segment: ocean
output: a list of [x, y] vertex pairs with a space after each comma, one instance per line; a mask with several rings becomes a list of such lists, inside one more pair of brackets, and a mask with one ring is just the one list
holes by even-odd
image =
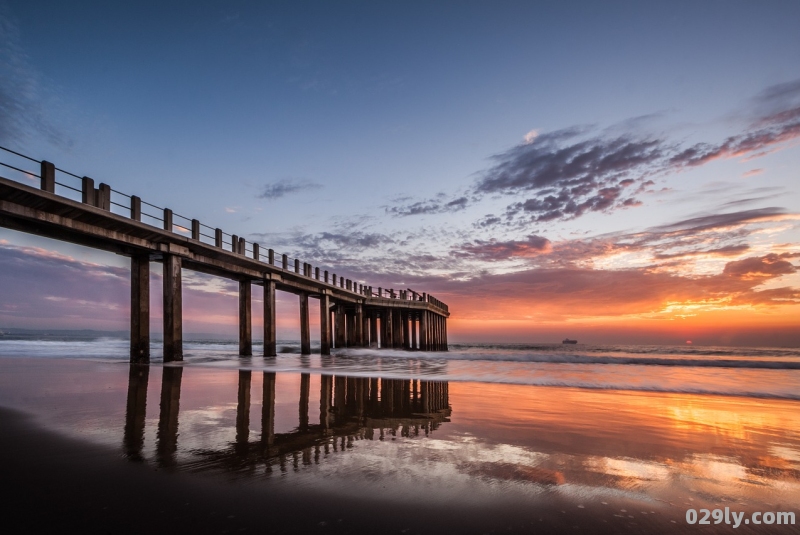
[[[262, 344], [254, 342], [253, 357], [238, 357], [238, 341], [194, 336], [184, 342], [184, 361], [186, 365], [282, 372], [309, 372], [367, 377], [378, 376], [396, 379], [428, 378], [432, 380], [483, 382], [609, 390], [623, 390], [704, 394], [800, 400], [800, 349], [746, 347], [559, 344], [451, 344], [448, 352], [414, 352], [378, 349], [333, 349], [331, 357], [320, 357], [318, 344], [312, 344], [312, 355], [300, 357], [299, 341], [278, 340], [278, 357], [263, 358]], [[128, 340], [124, 335], [87, 331], [18, 331], [0, 332], [0, 355], [25, 356], [47, 358], [79, 358], [113, 362], [128, 360]], [[161, 363], [160, 341], [151, 343], [152, 362]]]

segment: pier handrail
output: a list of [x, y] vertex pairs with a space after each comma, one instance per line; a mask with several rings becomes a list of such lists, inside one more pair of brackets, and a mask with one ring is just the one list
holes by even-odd
[[[362, 280], [348, 279], [329, 270], [325, 270], [285, 253], [276, 254], [274, 250], [262, 248], [258, 242], [248, 242], [242, 237], [224, 232], [192, 219], [146, 201], [135, 195], [130, 195], [112, 188], [103, 182], [95, 189], [93, 179], [64, 170], [45, 160], [39, 160], [0, 145], [0, 150], [40, 165], [39, 173], [1, 161], [0, 166], [22, 174], [29, 180], [39, 179], [41, 189], [66, 198], [72, 198], [56, 191], [56, 186], [80, 194], [81, 198], [74, 200], [110, 211], [115, 208], [128, 213], [128, 217], [149, 225], [182, 235], [187, 235], [200, 242], [203, 237], [211, 241], [210, 245], [252, 258], [273, 267], [314, 279], [328, 286], [369, 297], [400, 300], [423, 301], [445, 312], [449, 312], [447, 305], [429, 294], [420, 294], [412, 290], [380, 289], [376, 292]], [[81, 187], [77, 188], [56, 179], [56, 172], [80, 181]], [[123, 196], [131, 202], [127, 206], [113, 200], [112, 194]], [[142, 220], [142, 215], [159, 223], [153, 224]], [[213, 231], [214, 236], [202, 232], [203, 228]], [[188, 225], [176, 223], [176, 218], [188, 223]]]

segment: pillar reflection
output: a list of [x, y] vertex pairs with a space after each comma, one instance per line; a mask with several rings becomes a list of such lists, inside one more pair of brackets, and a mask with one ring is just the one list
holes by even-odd
[[142, 454], [146, 416], [147, 391], [149, 379], [149, 365], [130, 364], [126, 409], [126, 418], [123, 437], [123, 447], [126, 456], [132, 460], [139, 461], [143, 460]]
[[165, 466], [171, 466], [175, 464], [176, 460], [178, 433], [178, 423], [181, 383], [183, 368], [164, 366], [162, 374], [162, 382], [159, 420], [156, 447], [158, 462]]
[[[386, 436], [410, 439], [426, 436], [448, 420], [451, 413], [446, 383], [433, 381], [320, 375], [319, 420], [309, 418], [310, 393], [312, 378], [308, 373], [294, 375], [300, 382], [298, 405], [282, 403], [277, 406], [285, 411], [292, 405], [297, 406], [299, 421], [297, 427], [287, 432], [276, 432], [276, 372], [264, 372], [260, 436], [252, 441], [250, 424], [252, 371], [239, 369], [236, 396], [235, 434], [221, 445], [198, 447], [187, 439], [186, 463], [194, 469], [223, 469], [238, 472], [269, 474], [277, 464], [282, 472], [303, 469], [323, 462], [331, 455], [344, 453], [356, 447], [360, 441], [383, 440]], [[159, 413], [155, 445], [155, 460], [160, 466], [172, 467], [178, 464], [180, 399], [183, 376], [183, 367], [163, 366]], [[143, 460], [149, 367], [140, 365], [130, 365], [123, 442], [124, 453], [130, 460]]]

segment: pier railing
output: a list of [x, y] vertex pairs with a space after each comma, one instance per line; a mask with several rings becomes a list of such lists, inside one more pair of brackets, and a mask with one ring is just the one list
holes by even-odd
[[[179, 214], [168, 208], [163, 208], [132, 195], [113, 189], [106, 182], [96, 186], [92, 178], [81, 176], [59, 168], [47, 161], [39, 160], [1, 146], [0, 166], [12, 171], [3, 177], [28, 185], [37, 185], [41, 189], [68, 199], [106, 210], [112, 213], [222, 249], [251, 258], [287, 272], [293, 272], [336, 288], [367, 297], [425, 302], [445, 312], [449, 312], [447, 305], [428, 293], [419, 293], [410, 289], [398, 290], [367, 285], [364, 281], [353, 280], [290, 256], [286, 253], [276, 253], [273, 249], [263, 247], [255, 241], [248, 242], [245, 238], [202, 223], [198, 220]], [[39, 166], [38, 172], [27, 169], [33, 163]]]

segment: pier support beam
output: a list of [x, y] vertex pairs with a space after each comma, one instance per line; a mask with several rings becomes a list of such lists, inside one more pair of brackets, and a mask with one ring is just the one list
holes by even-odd
[[322, 355], [330, 355], [330, 343], [331, 335], [330, 331], [331, 327], [330, 302], [330, 297], [327, 293], [323, 293], [319, 298], [320, 314], [320, 330], [321, 352]]
[[275, 299], [276, 285], [275, 281], [267, 279], [264, 282], [263, 312], [264, 357], [271, 357], [276, 356], [276, 308]]
[[341, 305], [337, 305], [335, 309], [335, 348], [342, 348], [346, 346], [346, 323], [344, 307]]
[[150, 262], [149, 255], [136, 255], [131, 257], [131, 302], [130, 317], [131, 321], [130, 342], [130, 363], [148, 364], [150, 360], [150, 334], [149, 330], [150, 308], [150, 286], [149, 282]]
[[377, 314], [374, 310], [369, 313], [369, 329], [370, 337], [369, 344], [371, 348], [378, 348], [378, 331], [377, 318]]
[[181, 273], [181, 257], [171, 254], [164, 254], [163, 263], [163, 354], [164, 362], [179, 361], [183, 360], [182, 349], [182, 296]]
[[[383, 310], [382, 316], [382, 320], [385, 319], [385, 327], [384, 331], [385, 337], [382, 338], [382, 348], [394, 348], [394, 338], [393, 317], [392, 310], [388, 308]], [[386, 340], [384, 345], [383, 340]]]
[[402, 324], [403, 346], [407, 350], [412, 348], [411, 345], [411, 341], [409, 325], [409, 312], [401, 312]]
[[252, 314], [251, 310], [252, 284], [250, 280], [243, 280], [239, 282], [239, 355], [244, 356], [252, 356]]
[[420, 314], [420, 349], [424, 351], [430, 351], [429, 342], [429, 331], [428, 312], [423, 310]]
[[391, 312], [392, 317], [393, 333], [392, 332], [393, 339], [393, 343], [391, 347], [401, 349], [404, 347], [403, 339], [402, 320], [401, 310], [397, 309], [393, 309]]
[[414, 350], [419, 349], [418, 341], [417, 336], [417, 312], [411, 312], [410, 315], [411, 342], [411, 349]]
[[364, 321], [363, 308], [362, 304], [358, 303], [355, 308], [354, 328], [355, 334], [354, 345], [357, 347], [364, 347]]
[[301, 353], [303, 355], [307, 355], [311, 354], [310, 337], [309, 299], [308, 294], [304, 292], [299, 294], [300, 314]]

